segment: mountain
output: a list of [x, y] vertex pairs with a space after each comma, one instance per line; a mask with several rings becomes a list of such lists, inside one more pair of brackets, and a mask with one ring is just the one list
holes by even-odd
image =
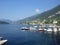
[[0, 19], [0, 24], [10, 24], [12, 22], [10, 20], [4, 19]]
[[55, 21], [56, 23], [56, 20], [59, 24], [60, 22], [60, 5], [57, 6], [51, 9], [40, 14], [35, 15], [24, 19], [23, 20], [19, 20], [18, 22], [24, 24], [24, 23], [27, 24], [25, 23], [31, 24], [36, 23], [34, 24], [40, 23], [38, 24], [43, 23], [47, 23], [45, 24], [53, 23]]
[[0, 24], [9, 24], [9, 23], [4, 21], [0, 21]]

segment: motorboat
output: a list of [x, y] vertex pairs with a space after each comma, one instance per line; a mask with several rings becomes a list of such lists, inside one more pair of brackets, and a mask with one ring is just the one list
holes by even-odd
[[41, 28], [38, 29], [39, 33], [40, 32], [44, 30]]
[[36, 28], [34, 27], [29, 27], [30, 30], [36, 30]]
[[54, 32], [57, 32], [57, 28], [54, 28]]
[[39, 26], [34, 26], [36, 28]]
[[53, 30], [50, 28], [48, 28], [47, 31], [50, 32]]
[[47, 31], [47, 29], [45, 28], [42, 30]]
[[26, 27], [22, 27], [21, 30], [28, 30], [30, 29]]
[[0, 36], [0, 45], [1, 45], [5, 44], [8, 40], [3, 40], [2, 36], [1, 38]]

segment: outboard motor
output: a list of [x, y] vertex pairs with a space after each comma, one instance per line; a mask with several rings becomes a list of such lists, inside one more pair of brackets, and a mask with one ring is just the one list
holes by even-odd
[[2, 36], [1, 38], [0, 36], [0, 40], [3, 40]]

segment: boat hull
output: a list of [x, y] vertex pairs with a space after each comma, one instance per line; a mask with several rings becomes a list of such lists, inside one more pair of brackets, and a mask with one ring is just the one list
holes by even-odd
[[8, 41], [6, 40], [0, 40], [0, 45], [2, 45], [6, 43]]

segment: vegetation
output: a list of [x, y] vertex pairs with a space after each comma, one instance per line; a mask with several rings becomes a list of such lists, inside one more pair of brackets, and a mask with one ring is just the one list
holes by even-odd
[[56, 20], [58, 22], [55, 24], [60, 25], [60, 20], [59, 22], [60, 18], [60, 5], [59, 5], [57, 6], [56, 7], [51, 9], [51, 10], [46, 11], [40, 14], [38, 14], [34, 16], [29, 17], [19, 21], [19, 23], [26, 24], [42, 24], [40, 23], [47, 24], [53, 24], [54, 20]]

